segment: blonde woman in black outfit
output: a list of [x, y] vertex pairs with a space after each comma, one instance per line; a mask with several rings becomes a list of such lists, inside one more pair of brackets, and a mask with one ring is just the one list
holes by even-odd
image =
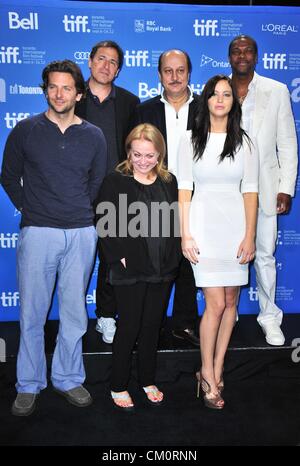
[[105, 178], [100, 193], [99, 203], [97, 209], [98, 216], [97, 229], [102, 250], [108, 264], [107, 280], [114, 288], [118, 310], [118, 323], [113, 345], [113, 357], [111, 387], [111, 394], [114, 405], [121, 410], [134, 411], [134, 403], [127, 390], [129, 380], [133, 346], [137, 343], [138, 352], [137, 356], [139, 380], [147, 400], [152, 406], [159, 406], [163, 401], [163, 394], [154, 384], [155, 380], [156, 354], [160, 327], [164, 311], [170, 292], [171, 284], [175, 277], [181, 256], [178, 223], [177, 200], [178, 195], [176, 178], [164, 168], [165, 146], [164, 138], [155, 126], [148, 124], [140, 124], [131, 131], [126, 140], [127, 159], [116, 167], [116, 171]]

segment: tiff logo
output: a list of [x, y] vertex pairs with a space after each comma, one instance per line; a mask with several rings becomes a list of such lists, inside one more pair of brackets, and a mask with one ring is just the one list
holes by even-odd
[[1, 46], [0, 51], [0, 63], [5, 64], [9, 64], [13, 63], [15, 64], [22, 63], [22, 62], [19, 58], [18, 60], [19, 52], [19, 47], [14, 47], [10, 46], [6, 47], [5, 46]]
[[5, 115], [4, 119], [6, 122], [6, 127], [9, 129], [13, 129], [19, 121], [29, 117], [30, 115], [30, 113], [18, 113], [18, 114], [14, 112], [11, 114], [8, 112], [6, 112], [6, 117]]
[[5, 80], [1, 78], [0, 81], [0, 102], [6, 102], [6, 84]]
[[18, 233], [12, 233], [14, 234], [9, 233], [5, 234], [4, 233], [0, 233], [0, 248], [4, 249], [11, 248], [16, 248], [18, 237], [19, 236]]
[[84, 16], [78, 15], [77, 16], [73, 15], [67, 16], [69, 15], [64, 15], [64, 18], [62, 22], [64, 23], [64, 28], [66, 32], [78, 33], [79, 32], [88, 33], [91, 31], [88, 27], [88, 16]]
[[39, 29], [38, 24], [38, 13], [29, 12], [29, 18], [24, 17], [26, 18], [19, 19], [19, 14], [16, 12], [8, 12], [9, 29], [21, 29], [19, 28], [26, 30], [30, 29], [33, 30], [37, 30]]
[[150, 63], [147, 62], [148, 57], [149, 59], [149, 54], [148, 50], [136, 50], [138, 51], [132, 50], [130, 54], [129, 50], [126, 50], [124, 57], [126, 66], [129, 67], [151, 67]]
[[248, 293], [249, 295], [249, 300], [252, 301], [258, 301], [258, 291], [256, 286], [255, 290], [253, 287], [249, 287]]
[[16, 307], [18, 306], [19, 298], [19, 292], [15, 291], [17, 292], [11, 293], [13, 292], [7, 292], [9, 293], [2, 292], [1, 297], [0, 295], [0, 300], [2, 307]]
[[0, 362], [6, 362], [6, 343], [4, 339], [0, 338]]
[[269, 70], [278, 69], [282, 69], [286, 70], [288, 68], [285, 64], [286, 60], [286, 54], [275, 53], [269, 53], [271, 54], [264, 53], [263, 59], [264, 69], [271, 69]]
[[217, 32], [218, 24], [218, 20], [212, 20], [210, 19], [205, 21], [203, 18], [200, 22], [198, 21], [200, 20], [196, 19], [193, 25], [194, 30], [196, 36], [219, 36], [219, 32]]

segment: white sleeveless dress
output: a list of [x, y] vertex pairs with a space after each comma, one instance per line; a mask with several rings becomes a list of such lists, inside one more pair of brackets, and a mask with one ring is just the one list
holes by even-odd
[[226, 133], [211, 133], [205, 150], [201, 159], [194, 161], [191, 140], [191, 131], [187, 131], [182, 137], [179, 144], [177, 175], [179, 189], [194, 190], [190, 210], [190, 231], [200, 251], [199, 261], [196, 265], [192, 265], [197, 287], [216, 287], [244, 285], [248, 283], [248, 264], [241, 265], [237, 256], [238, 249], [245, 233], [245, 214], [243, 198], [243, 193], [250, 192], [258, 192], [258, 155], [254, 145], [249, 146], [245, 139], [243, 145], [235, 155], [234, 159], [227, 157], [220, 163], [219, 155], [222, 151], [226, 137]]

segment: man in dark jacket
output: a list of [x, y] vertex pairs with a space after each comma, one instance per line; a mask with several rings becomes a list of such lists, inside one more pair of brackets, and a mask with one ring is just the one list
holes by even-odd
[[[186, 52], [174, 49], [163, 52], [159, 58], [158, 71], [163, 90], [161, 95], [144, 102], [137, 106], [132, 125], [143, 123], [151, 123], [159, 129], [165, 138], [167, 149], [167, 167], [176, 177], [177, 169], [177, 149], [180, 137], [184, 131], [191, 128], [199, 96], [193, 93], [188, 84], [192, 67], [190, 58]], [[195, 332], [195, 328], [198, 318], [198, 313], [196, 295], [196, 290], [192, 268], [188, 260], [183, 258], [181, 262], [178, 275], [175, 281], [175, 289], [172, 324], [174, 336], [188, 341], [192, 344], [198, 346], [200, 341]]]
[[[117, 43], [112, 41], [103, 41], [96, 44], [92, 49], [89, 59], [90, 77], [87, 83], [86, 96], [76, 106], [75, 111], [77, 115], [102, 129], [107, 142], [108, 156], [107, 173], [112, 172], [117, 164], [126, 157], [124, 146], [125, 139], [128, 133], [129, 122], [139, 100], [135, 95], [124, 89], [113, 84], [114, 79], [118, 76], [123, 64], [124, 56], [123, 51]], [[97, 321], [96, 330], [102, 333], [103, 340], [107, 343], [112, 343], [115, 331], [115, 317], [117, 310], [112, 288], [106, 281], [106, 263], [99, 250], [100, 265], [98, 274], [96, 294], [96, 309]]]

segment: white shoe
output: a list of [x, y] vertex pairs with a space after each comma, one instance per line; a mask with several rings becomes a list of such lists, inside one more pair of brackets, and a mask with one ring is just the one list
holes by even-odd
[[276, 322], [269, 322], [267, 323], [260, 323], [260, 325], [266, 337], [266, 342], [271, 345], [278, 346], [284, 345], [285, 339], [284, 335], [280, 328], [280, 325]]
[[98, 319], [97, 318], [96, 330], [100, 333], [102, 333], [102, 338], [105, 343], [111, 344], [113, 341], [116, 330], [116, 324], [114, 319], [112, 318], [106, 318], [102, 317]]

